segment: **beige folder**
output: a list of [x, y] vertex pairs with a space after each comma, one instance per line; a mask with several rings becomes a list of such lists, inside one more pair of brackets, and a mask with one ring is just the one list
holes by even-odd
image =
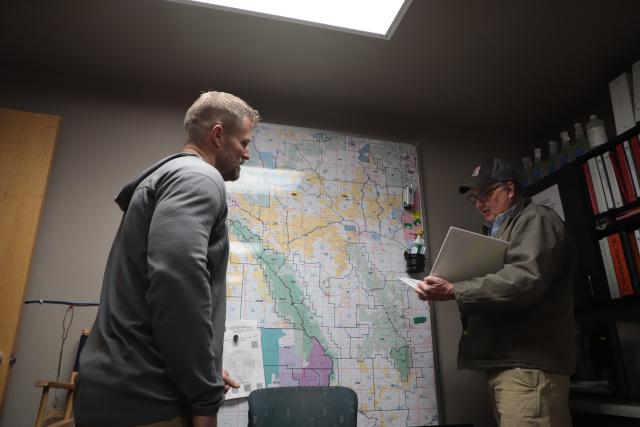
[[450, 227], [440, 250], [433, 265], [430, 275], [442, 278], [452, 283], [471, 279], [476, 277], [480, 277], [497, 272], [504, 267], [506, 253], [508, 242], [454, 227]]

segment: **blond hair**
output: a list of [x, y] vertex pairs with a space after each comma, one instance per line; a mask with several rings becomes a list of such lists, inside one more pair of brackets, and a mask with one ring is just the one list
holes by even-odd
[[246, 102], [238, 97], [228, 93], [222, 92], [210, 91], [202, 94], [191, 106], [186, 112], [184, 120], [184, 127], [189, 141], [194, 142], [199, 142], [203, 135], [208, 132], [217, 122], [227, 127], [236, 128], [240, 126], [244, 118], [249, 119], [254, 126], [261, 119], [258, 111], [249, 106]]

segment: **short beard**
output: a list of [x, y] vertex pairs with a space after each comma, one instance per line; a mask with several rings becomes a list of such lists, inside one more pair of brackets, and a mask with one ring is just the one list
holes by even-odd
[[236, 181], [239, 179], [240, 175], [240, 166], [237, 166], [223, 175], [224, 182], [225, 181]]

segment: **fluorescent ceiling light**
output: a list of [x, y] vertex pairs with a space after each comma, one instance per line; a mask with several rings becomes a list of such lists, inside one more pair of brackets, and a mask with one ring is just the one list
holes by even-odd
[[217, 8], [279, 19], [363, 34], [389, 39], [412, 0], [173, 0], [176, 1], [190, 3], [199, 3]]

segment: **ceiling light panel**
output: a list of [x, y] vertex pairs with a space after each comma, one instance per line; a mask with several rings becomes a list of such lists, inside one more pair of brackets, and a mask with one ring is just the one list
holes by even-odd
[[195, 3], [221, 9], [313, 25], [389, 39], [411, 1], [412, 0], [173, 0], [185, 3]]

